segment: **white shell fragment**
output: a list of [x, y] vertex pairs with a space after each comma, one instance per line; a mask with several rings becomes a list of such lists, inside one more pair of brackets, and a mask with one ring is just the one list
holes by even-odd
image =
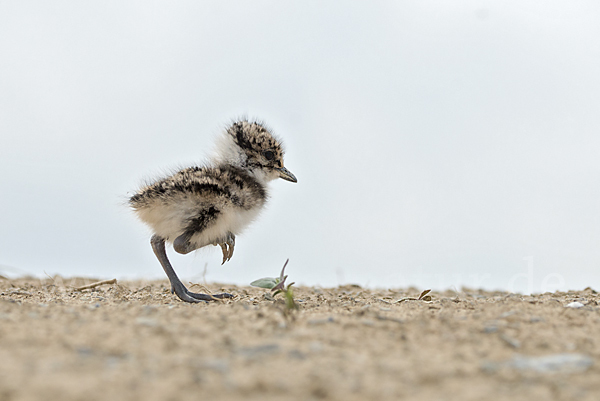
[[584, 304], [574, 301], [576, 302], [572, 302], [566, 305], [565, 307], [570, 308], [580, 308], [584, 306]]
[[539, 357], [515, 356], [507, 365], [511, 367], [520, 370], [527, 370], [542, 373], [574, 373], [586, 371], [592, 366], [594, 362], [592, 358], [586, 355], [580, 354], [571, 354], [565, 353], [563, 354], [556, 354]]

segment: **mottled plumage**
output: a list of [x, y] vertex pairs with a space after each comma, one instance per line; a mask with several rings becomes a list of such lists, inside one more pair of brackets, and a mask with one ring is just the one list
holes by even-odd
[[[140, 219], [152, 228], [154, 235], [151, 241], [154, 251], [171, 281], [173, 291], [184, 301], [194, 302], [213, 299], [208, 295], [190, 293], [178, 279], [167, 258], [164, 248], [164, 242], [172, 242], [175, 250], [184, 254], [208, 245], [220, 245], [223, 251], [223, 263], [232, 257], [236, 237], [259, 213], [268, 198], [266, 183], [279, 177], [296, 183], [295, 176], [283, 166], [283, 149], [281, 144], [262, 123], [241, 120], [232, 124], [219, 139], [217, 152], [214, 158], [204, 166], [187, 168], [142, 188], [130, 198], [129, 203]], [[230, 294], [220, 294], [214, 297], [226, 297]]]

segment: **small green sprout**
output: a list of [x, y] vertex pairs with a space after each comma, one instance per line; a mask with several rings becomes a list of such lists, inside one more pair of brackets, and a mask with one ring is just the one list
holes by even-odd
[[287, 259], [283, 267], [279, 277], [275, 278], [268, 277], [259, 279], [252, 282], [250, 285], [256, 287], [270, 289], [274, 292], [273, 294], [274, 296], [282, 292], [285, 298], [286, 307], [288, 310], [293, 309], [297, 309], [298, 307], [294, 300], [293, 295], [291, 288], [295, 283], [293, 282], [286, 286], [285, 282], [288, 276], [289, 275], [285, 275], [285, 269], [290, 259]]

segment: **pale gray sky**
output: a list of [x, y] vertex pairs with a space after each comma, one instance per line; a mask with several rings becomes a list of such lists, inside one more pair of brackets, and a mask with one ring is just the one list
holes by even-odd
[[245, 284], [259, 277], [276, 275], [288, 256], [290, 278], [301, 284], [330, 286], [345, 283], [387, 287], [415, 285], [435, 289], [464, 286], [529, 291], [592, 287], [600, 290], [600, 3], [593, 1], [304, 1], [116, 1], [0, 1], [0, 274], [163, 278], [163, 273], [149, 246], [149, 232], [122, 203], [143, 180], [178, 166], [194, 164], [210, 153], [215, 136], [230, 119], [244, 114], [266, 120], [287, 144], [286, 164], [300, 182], [273, 181], [269, 209], [238, 239], [234, 259], [221, 267], [218, 249], [184, 256], [169, 254], [179, 274], [197, 280], [208, 262], [207, 280]]

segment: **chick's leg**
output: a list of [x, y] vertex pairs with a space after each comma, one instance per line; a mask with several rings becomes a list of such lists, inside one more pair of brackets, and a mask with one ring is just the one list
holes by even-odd
[[164, 238], [154, 235], [151, 239], [151, 244], [155, 254], [168, 277], [171, 284], [171, 292], [176, 294], [183, 302], [197, 303], [204, 301], [208, 301], [215, 300], [215, 298], [232, 298], [233, 296], [227, 293], [211, 295], [190, 292], [179, 279], [167, 257]]

